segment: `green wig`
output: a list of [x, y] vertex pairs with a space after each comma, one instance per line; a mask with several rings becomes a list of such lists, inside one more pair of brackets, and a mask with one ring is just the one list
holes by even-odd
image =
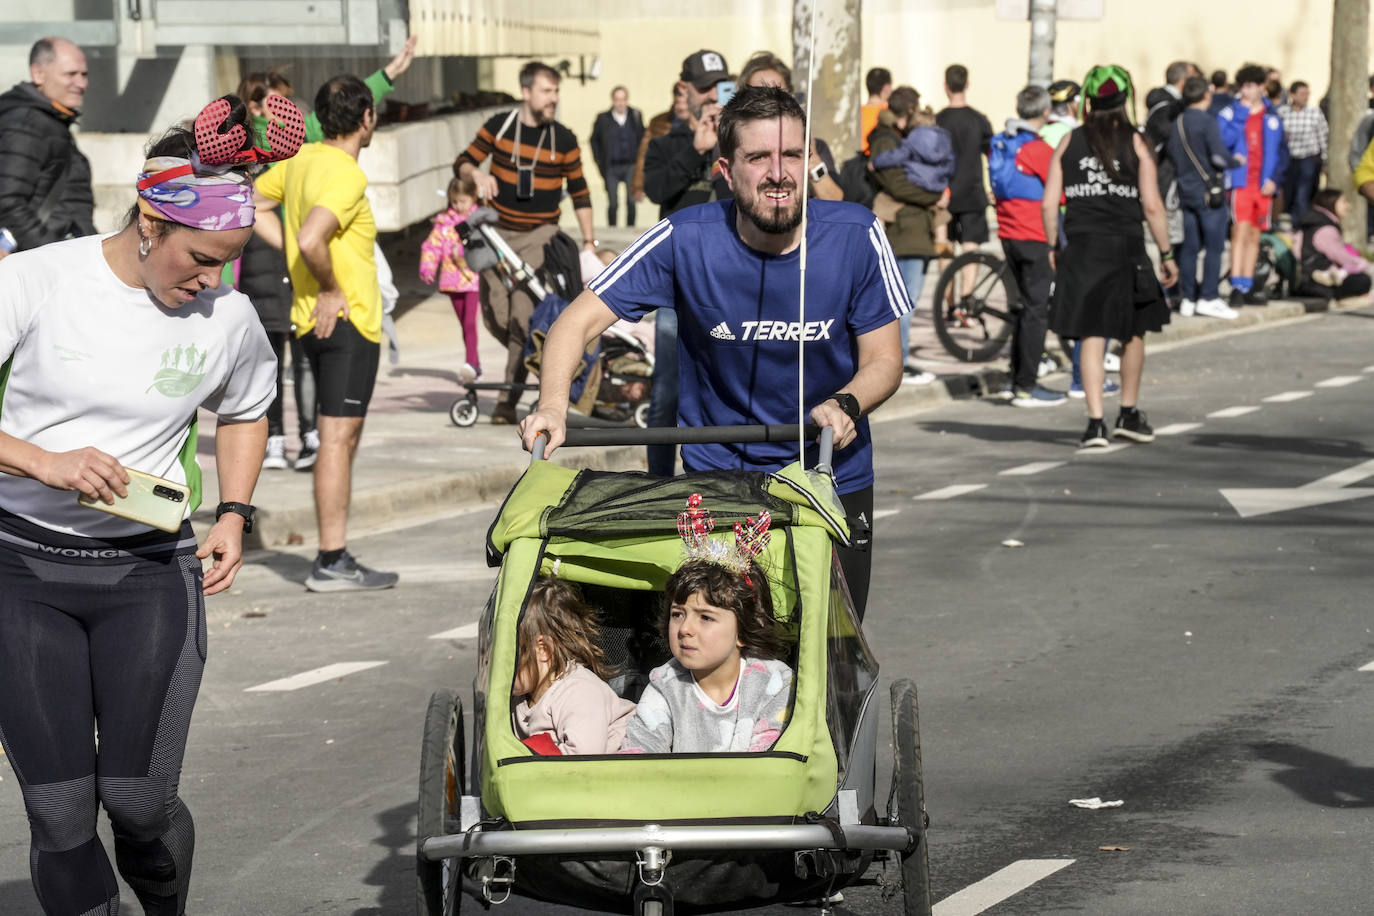
[[1083, 94], [1088, 101], [1090, 111], [1103, 111], [1125, 106], [1133, 107], [1133, 83], [1128, 71], [1118, 65], [1094, 66], [1083, 79]]

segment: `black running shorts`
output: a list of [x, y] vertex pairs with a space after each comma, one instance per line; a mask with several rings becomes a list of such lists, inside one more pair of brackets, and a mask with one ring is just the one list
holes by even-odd
[[948, 228], [949, 241], [966, 244], [982, 244], [990, 240], [986, 209], [974, 211], [951, 213], [951, 222]]
[[318, 411], [321, 415], [340, 417], [362, 417], [366, 415], [374, 387], [380, 359], [380, 344], [369, 341], [347, 320], [339, 320], [329, 338], [318, 338], [312, 330], [299, 338], [314, 375], [317, 392]]

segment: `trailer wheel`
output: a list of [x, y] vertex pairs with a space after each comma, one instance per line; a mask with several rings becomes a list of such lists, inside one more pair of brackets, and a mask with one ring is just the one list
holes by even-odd
[[462, 884], [461, 859], [452, 857], [432, 862], [421, 857], [418, 850], [426, 839], [445, 835], [458, 829], [460, 800], [465, 791], [464, 771], [466, 764], [465, 757], [462, 702], [449, 691], [440, 689], [432, 695], [426, 715], [421, 752], [417, 825], [417, 913], [421, 916], [453, 916], [460, 911]]
[[449, 412], [451, 422], [461, 428], [471, 427], [476, 423], [479, 417], [479, 410], [476, 401], [469, 397], [462, 397], [455, 400], [451, 406]]
[[638, 428], [648, 428], [649, 406], [649, 402], [646, 400], [636, 405], [633, 413], [633, 417], [635, 424]]
[[891, 692], [895, 760], [894, 767], [895, 825], [910, 828], [914, 839], [913, 847], [900, 854], [905, 916], [931, 916], [930, 875], [927, 836], [928, 819], [925, 809], [916, 686], [910, 679], [902, 679], [892, 683]]

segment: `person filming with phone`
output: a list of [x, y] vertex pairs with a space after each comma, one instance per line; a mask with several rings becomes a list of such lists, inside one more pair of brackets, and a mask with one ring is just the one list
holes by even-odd
[[[180, 914], [186, 907], [194, 842], [192, 817], [176, 791], [206, 652], [205, 597], [232, 586], [255, 515], [251, 501], [267, 440], [266, 412], [275, 394], [275, 357], [248, 297], [221, 285], [222, 268], [241, 254], [255, 223], [251, 166], [289, 157], [305, 137], [304, 119], [289, 101], [274, 97], [265, 148], [256, 144], [244, 102], [229, 95], [204, 108], [191, 131], [177, 126], [153, 143], [133, 184], [138, 196], [121, 232], [77, 238], [17, 252], [0, 263], [0, 360], [7, 375], [0, 418], [0, 734], [23, 795], [31, 832], [31, 877], [46, 914], [117, 913], [120, 887], [96, 830], [98, 805], [110, 815], [118, 871], [147, 913]], [[215, 522], [199, 547], [188, 519], [201, 501], [201, 475], [196, 463], [198, 410], [216, 413], [215, 460], [220, 498]]]

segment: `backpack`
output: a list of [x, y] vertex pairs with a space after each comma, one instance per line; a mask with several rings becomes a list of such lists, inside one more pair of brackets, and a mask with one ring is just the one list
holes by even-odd
[[1013, 200], [1039, 200], [1043, 198], [1044, 186], [1040, 179], [1017, 169], [1015, 162], [1017, 154], [1027, 143], [1040, 139], [1036, 134], [1021, 130], [1012, 136], [1002, 133], [995, 135], [989, 144], [988, 161], [989, 180], [994, 196], [998, 201]]
[[549, 292], [570, 302], [582, 291], [583, 285], [581, 276], [580, 255], [581, 249], [572, 238], [560, 230], [550, 240], [544, 247], [544, 261], [540, 272]]
[[841, 164], [836, 182], [842, 187], [845, 201], [856, 203], [871, 209], [879, 189], [876, 178], [868, 168], [868, 156], [860, 153]]

